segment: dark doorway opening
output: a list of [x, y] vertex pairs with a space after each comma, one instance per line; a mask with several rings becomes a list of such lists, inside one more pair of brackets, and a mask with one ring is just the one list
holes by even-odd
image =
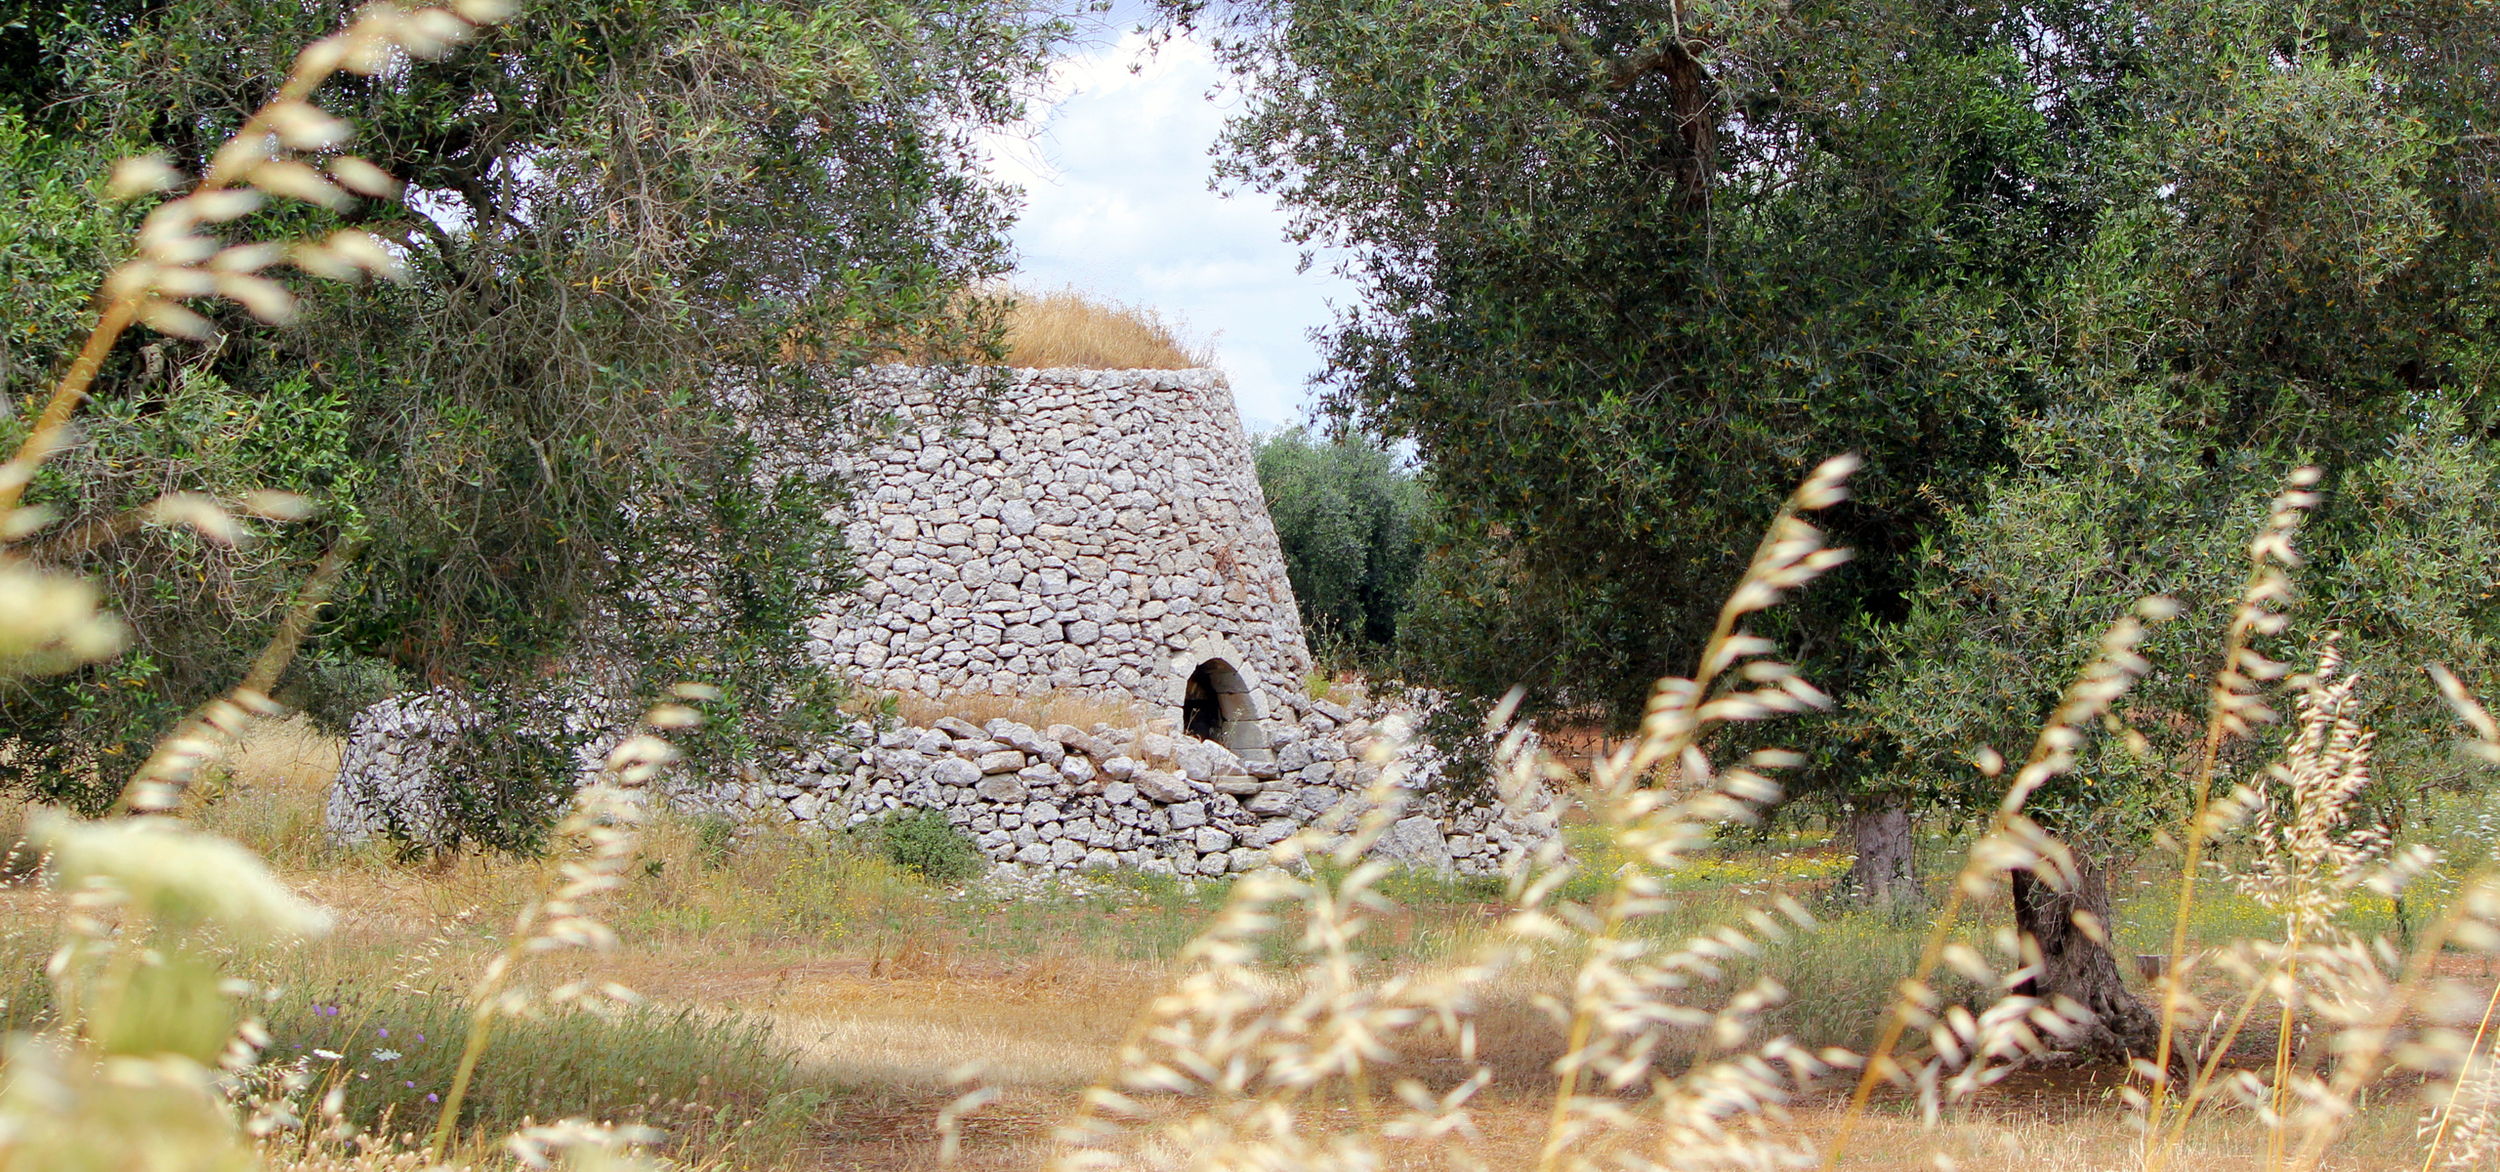
[[1194, 669], [1185, 684], [1180, 725], [1185, 735], [1232, 746], [1243, 730], [1235, 727], [1239, 723], [1254, 727], [1255, 721], [1246, 684], [1236, 669], [1221, 658], [1206, 660]]
[[1207, 669], [1202, 665], [1187, 681], [1183, 707], [1183, 731], [1189, 736], [1200, 739], [1220, 741], [1223, 723], [1220, 704], [1209, 680]]

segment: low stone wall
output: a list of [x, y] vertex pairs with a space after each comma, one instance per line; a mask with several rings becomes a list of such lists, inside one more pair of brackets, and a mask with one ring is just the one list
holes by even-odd
[[[360, 712], [352, 721], [337, 776], [325, 801], [325, 822], [334, 837], [352, 843], [380, 837], [421, 844], [439, 844], [452, 839], [444, 767], [457, 741], [488, 723], [486, 716], [448, 692], [421, 692], [387, 698]], [[585, 689], [562, 697], [545, 697], [520, 723], [524, 730], [551, 743], [572, 744], [574, 769], [586, 779], [601, 770], [605, 756], [637, 715], [628, 705], [602, 701]]]
[[[722, 786], [677, 797], [682, 809], [726, 811], [739, 817], [846, 826], [916, 807], [941, 811], [995, 862], [1062, 870], [1132, 868], [1154, 873], [1215, 876], [1262, 866], [1270, 847], [1309, 824], [1343, 833], [1360, 813], [1360, 798], [1380, 775], [1384, 737], [1372, 721], [1333, 705], [1315, 706], [1300, 724], [1268, 727], [1273, 760], [1246, 760], [1220, 745], [1151, 726], [1145, 730], [1055, 725], [1041, 729], [998, 718], [979, 726], [949, 718], [929, 728], [899, 727], [875, 736], [873, 748], [831, 750], [810, 755], [789, 779]], [[1556, 831], [1551, 798], [1539, 793], [1519, 808], [1468, 807], [1428, 790], [1410, 796], [1405, 816], [1383, 840], [1377, 853], [1408, 865], [1472, 875], [1500, 873], [1510, 852], [1538, 846]]]
[[[1263, 724], [1267, 748], [1244, 756], [1211, 741], [1180, 735], [1161, 719], [1138, 729], [1053, 725], [1039, 729], [1001, 718], [978, 725], [948, 717], [929, 727], [855, 728], [849, 740], [829, 741], [776, 777], [671, 789], [667, 801], [682, 813], [724, 815], [745, 824], [797, 823], [839, 830], [910, 809], [938, 810], [996, 863], [1045, 872], [1129, 868], [1160, 874], [1216, 876], [1264, 866], [1271, 846], [1311, 824], [1342, 834], [1361, 815], [1363, 795], [1381, 775], [1392, 718], [1373, 705], [1354, 709], [1304, 699], [1299, 721]], [[471, 717], [447, 697], [428, 694], [387, 700], [359, 717], [328, 806], [331, 830], [351, 842], [384, 835], [431, 841], [440, 829], [442, 798], [436, 765]], [[1468, 875], [1499, 874], [1512, 852], [1535, 848], [1556, 833], [1556, 807], [1543, 792], [1514, 807], [1470, 806], [1429, 788], [1430, 762], [1423, 760], [1402, 817], [1376, 848], [1377, 855], [1418, 868]], [[585, 761], [607, 739], [586, 742]]]

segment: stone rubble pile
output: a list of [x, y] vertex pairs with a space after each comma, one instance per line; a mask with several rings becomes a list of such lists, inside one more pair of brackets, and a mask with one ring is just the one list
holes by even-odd
[[[389, 697], [361, 711], [351, 723], [338, 774], [326, 799], [325, 820], [331, 834], [351, 844], [378, 837], [425, 845], [443, 844], [455, 837], [448, 813], [452, 794], [444, 771], [455, 743], [487, 725], [488, 717], [449, 692], [425, 691]], [[586, 780], [600, 772], [607, 754], [634, 718], [630, 706], [600, 702], [591, 692], [576, 690], [560, 698], [546, 697], [519, 722], [523, 731], [553, 743], [571, 743], [576, 772]]]

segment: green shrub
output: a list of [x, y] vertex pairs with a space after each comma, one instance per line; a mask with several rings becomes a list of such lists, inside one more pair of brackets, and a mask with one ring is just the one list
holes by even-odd
[[960, 882], [978, 876], [987, 864], [976, 844], [935, 810], [914, 810], [895, 813], [873, 823], [870, 831], [872, 847], [891, 863], [936, 883]]
[[279, 698], [306, 714], [321, 730], [340, 737], [349, 734], [355, 716], [382, 700], [413, 690], [415, 685], [406, 674], [386, 660], [335, 650], [313, 655], [300, 655], [291, 666]]
[[696, 846], [703, 870], [716, 871], [727, 865], [736, 842], [738, 823], [724, 815], [713, 813], [699, 816], [694, 823]]

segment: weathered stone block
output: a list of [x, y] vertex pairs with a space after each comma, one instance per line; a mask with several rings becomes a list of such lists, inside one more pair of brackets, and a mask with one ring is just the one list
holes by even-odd
[[1447, 873], [1453, 870], [1453, 859], [1436, 820], [1422, 815], [1414, 815], [1396, 822], [1384, 833], [1373, 849], [1373, 853], [1385, 859], [1419, 869]]
[[1194, 738], [1182, 738], [1170, 754], [1180, 771], [1193, 780], [1206, 781], [1225, 774], [1246, 774], [1239, 757], [1222, 745]]
[[1019, 777], [1011, 773], [1001, 773], [981, 777], [974, 788], [983, 799], [1000, 803], [1020, 803], [1027, 799], [1029, 792], [1027, 784]]
[[1258, 793], [1244, 803], [1244, 809], [1253, 814], [1263, 816], [1273, 816], [1285, 814], [1295, 807], [1295, 797], [1293, 793], [1284, 791]]
[[1196, 792], [1178, 775], [1156, 770], [1137, 770], [1128, 778], [1143, 795], [1154, 801], [1164, 803], [1187, 802]]

